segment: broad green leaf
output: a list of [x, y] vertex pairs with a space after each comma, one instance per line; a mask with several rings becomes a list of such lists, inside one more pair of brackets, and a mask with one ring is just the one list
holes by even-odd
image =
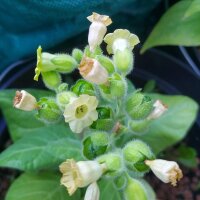
[[150, 35], [147, 39], [142, 48], [141, 53], [145, 52], [146, 50], [155, 46], [166, 45], [177, 45], [192, 46], [196, 46], [200, 45], [200, 24], [199, 26], [200, 18], [200, 12], [199, 12], [194, 15], [189, 16], [191, 17], [185, 17], [185, 15], [191, 5], [193, 1], [184, 0], [177, 3], [173, 6], [162, 16], [160, 20], [156, 25]]
[[[35, 118], [35, 113], [34, 111], [28, 112], [16, 109], [13, 106], [13, 99], [15, 95], [15, 90], [3, 90], [1, 91], [0, 92], [0, 109], [2, 109], [3, 114], [6, 120], [8, 126], [9, 132], [13, 141], [15, 141], [19, 139], [25, 135], [28, 135], [30, 131], [32, 133], [33, 130], [36, 131], [40, 128], [45, 126], [46, 125]], [[38, 99], [44, 96], [48, 96], [52, 95], [52, 93], [42, 90], [28, 90], [30, 93]]]
[[7, 194], [5, 200], [79, 200], [80, 198], [80, 192], [78, 191], [71, 197], [68, 196], [66, 189], [62, 186], [60, 184], [60, 175], [58, 174], [45, 173], [33, 174], [29, 173], [25, 173], [20, 176], [20, 177], [16, 179], [9, 189]]
[[81, 159], [81, 155], [80, 151], [81, 147], [80, 141], [76, 139], [74, 134], [70, 130], [66, 124], [62, 125], [61, 123], [57, 125], [53, 125], [34, 130], [28, 135], [17, 141], [6, 150], [0, 154], [0, 166], [14, 168], [27, 171], [37, 170], [49, 168], [57, 168], [60, 163], [67, 159], [73, 158], [77, 160]]
[[196, 102], [190, 98], [185, 96], [173, 96], [154, 94], [147, 94], [149, 95], [154, 99], [159, 99], [163, 102], [168, 106], [168, 111], [167, 111], [158, 119], [153, 121], [151, 125], [150, 126], [149, 132], [139, 138], [143, 140], [144, 141], [146, 141], [156, 154], [167, 148], [173, 145], [183, 139], [186, 135], [191, 126], [195, 120], [197, 114], [198, 108], [198, 106]]
[[180, 145], [178, 149], [177, 150], [177, 155], [178, 153], [176, 160], [177, 158], [177, 161], [181, 163], [187, 167], [192, 168], [194, 168], [198, 166], [197, 157], [197, 152], [194, 148], [184, 145]]
[[123, 199], [122, 196], [119, 191], [116, 190], [116, 188], [114, 188], [114, 184], [113, 184], [112, 180], [108, 179], [102, 179], [102, 180], [98, 182], [100, 189], [100, 200], [121, 200]]
[[185, 17], [189, 17], [194, 14], [199, 13], [200, 13], [200, 0], [193, 0], [191, 4], [187, 10], [185, 14]]

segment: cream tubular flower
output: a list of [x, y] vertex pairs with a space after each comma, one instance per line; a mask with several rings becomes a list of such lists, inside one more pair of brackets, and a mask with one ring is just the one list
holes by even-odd
[[89, 126], [94, 122], [92, 121], [96, 121], [98, 117], [98, 114], [96, 110], [98, 103], [98, 101], [96, 97], [95, 96], [91, 96], [84, 94], [82, 95], [81, 95], [77, 98], [71, 98], [71, 102], [65, 106], [64, 114], [65, 122], [68, 122], [71, 129], [74, 133], [80, 133], [84, 130], [83, 129]]
[[156, 119], [162, 116], [167, 110], [167, 106], [163, 104], [160, 100], [156, 100], [154, 104], [153, 105], [154, 109], [153, 110], [148, 117], [148, 119]]
[[177, 163], [173, 161], [169, 161], [160, 159], [155, 159], [157, 160], [147, 160], [146, 159], [145, 164], [149, 166], [154, 174], [162, 181], [165, 183], [170, 183], [174, 186], [178, 185], [177, 184], [177, 180], [178, 182], [183, 176], [182, 172]]
[[97, 183], [95, 182], [93, 182], [93, 183], [89, 185], [86, 191], [86, 193], [84, 199], [85, 200], [99, 200], [100, 195], [100, 191]]
[[101, 44], [103, 40], [103, 38], [107, 31], [107, 26], [111, 24], [112, 22], [112, 20], [108, 17], [110, 16], [102, 15], [95, 13], [94, 11], [92, 15], [87, 17], [87, 18], [92, 24], [90, 25], [88, 37], [88, 42], [90, 47], [90, 51], [95, 51], [93, 50], [97, 47], [96, 46]]
[[31, 111], [37, 108], [37, 103], [36, 98], [29, 93], [24, 90], [20, 90], [22, 91], [16, 91], [16, 94], [13, 101], [13, 106], [18, 109], [26, 111]]
[[135, 45], [136, 45], [140, 42], [138, 36], [134, 35], [136, 34], [132, 34], [126, 29], [117, 29], [112, 33], [110, 33], [105, 36], [104, 40], [107, 44], [107, 50], [109, 54], [113, 54], [114, 53], [118, 50], [122, 51], [126, 49], [127, 48], [131, 50], [133, 49]]
[[83, 77], [86, 80], [93, 83], [98, 84], [105, 84], [108, 80], [108, 73], [106, 69], [102, 66], [101, 65], [96, 59], [92, 59], [87, 57], [84, 57], [81, 62], [79, 68], [80, 73]]
[[63, 175], [61, 179], [61, 185], [63, 185], [67, 188], [69, 195], [71, 195], [79, 188], [85, 187], [90, 184], [97, 181], [102, 175], [105, 171], [106, 169], [106, 165], [104, 164], [100, 164], [96, 161], [82, 161], [76, 162], [72, 159], [68, 160], [67, 160], [64, 162], [59, 166], [60, 170]]

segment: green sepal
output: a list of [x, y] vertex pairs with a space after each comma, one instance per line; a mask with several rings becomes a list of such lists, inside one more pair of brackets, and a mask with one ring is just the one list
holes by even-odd
[[85, 80], [81, 79], [80, 79], [75, 83], [76, 84], [72, 86], [70, 90], [75, 93], [75, 94], [79, 96], [79, 95], [83, 94], [87, 94], [91, 96], [96, 96], [94, 86], [89, 82]]
[[80, 63], [83, 57], [83, 51], [82, 51], [79, 49], [75, 48], [76, 49], [73, 49], [72, 53], [72, 57], [78, 62], [76, 63]]
[[99, 47], [101, 46], [97, 46], [94, 50], [95, 51], [91, 52], [89, 46], [87, 45], [84, 50], [84, 55], [87, 57], [94, 58], [99, 55], [102, 55], [103, 52], [101, 48]]
[[144, 133], [148, 131], [146, 130], [148, 130], [151, 123], [151, 120], [143, 119], [145, 120], [132, 120], [128, 122], [129, 128], [129, 129], [133, 131], [133, 133], [135, 133], [139, 135], [143, 134]]
[[106, 56], [102, 55], [98, 55], [96, 58], [99, 62], [108, 72], [110, 74], [114, 73], [115, 71], [114, 65], [112, 60]]

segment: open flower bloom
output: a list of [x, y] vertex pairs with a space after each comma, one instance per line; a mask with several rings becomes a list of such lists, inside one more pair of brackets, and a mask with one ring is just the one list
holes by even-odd
[[44, 72], [53, 70], [55, 68], [54, 65], [49, 62], [49, 61], [55, 56], [49, 53], [43, 52], [42, 53], [42, 49], [40, 45], [37, 50], [37, 64], [35, 69], [35, 73], [34, 80], [37, 81], [38, 81], [39, 76], [42, 71]]
[[174, 186], [178, 185], [177, 184], [177, 180], [178, 182], [183, 176], [182, 172], [177, 163], [173, 161], [169, 161], [160, 159], [155, 159], [157, 160], [147, 160], [146, 159], [145, 164], [149, 166], [152, 171], [159, 179], [165, 183], [170, 183]]
[[102, 175], [106, 170], [106, 165], [104, 164], [100, 164], [96, 161], [80, 161], [76, 162], [72, 159], [69, 159], [64, 162], [59, 166], [60, 170], [63, 175], [61, 179], [61, 185], [63, 185], [67, 188], [69, 195], [71, 195], [79, 188], [85, 187], [92, 183], [97, 181]]
[[94, 122], [92, 121], [96, 121], [98, 117], [98, 114], [96, 110], [98, 103], [98, 101], [96, 97], [95, 96], [91, 96], [84, 94], [82, 95], [81, 95], [77, 98], [71, 98], [71, 99], [70, 103], [65, 106], [64, 114], [65, 122], [68, 122], [70, 127], [73, 132], [77, 133], [81, 133], [83, 129], [89, 126]]
[[153, 110], [148, 117], [148, 119], [156, 119], [163, 115], [167, 110], [167, 106], [163, 104], [160, 100], [156, 100], [154, 104], [153, 105], [154, 109]]
[[36, 98], [29, 93], [24, 90], [20, 90], [22, 91], [16, 91], [16, 94], [13, 101], [13, 106], [18, 109], [26, 111], [31, 111], [37, 108], [37, 103]]
[[100, 191], [97, 183], [95, 182], [91, 184], [90, 184], [87, 189], [86, 192], [84, 199], [85, 200], [99, 200], [100, 195]]
[[96, 48], [96, 46], [101, 44], [103, 40], [104, 35], [105, 35], [107, 30], [107, 26], [111, 24], [112, 22], [112, 20], [108, 17], [110, 16], [102, 15], [95, 13], [94, 11], [92, 15], [87, 17], [87, 18], [92, 24], [90, 25], [88, 37], [88, 41], [90, 48], [91, 52], [92, 51]]
[[140, 42], [138, 37], [134, 34], [131, 34], [127, 29], [117, 29], [112, 33], [110, 33], [105, 36], [104, 40], [107, 44], [107, 50], [109, 54], [113, 54], [114, 53], [118, 50], [122, 51], [126, 49], [127, 48], [131, 50], [133, 49], [135, 45], [136, 45]]
[[99, 84], [103, 84], [107, 82], [108, 80], [108, 73], [106, 69], [102, 66], [101, 65], [96, 59], [88, 58], [89, 57], [84, 57], [81, 62], [79, 68], [80, 73], [83, 77], [86, 80], [93, 83]]

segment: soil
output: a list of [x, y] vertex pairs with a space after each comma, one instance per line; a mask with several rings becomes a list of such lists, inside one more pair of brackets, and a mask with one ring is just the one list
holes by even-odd
[[157, 200], [200, 200], [200, 159], [198, 168], [194, 169], [189, 169], [182, 166], [180, 167], [182, 168], [184, 177], [181, 180], [176, 187], [174, 187], [168, 184], [163, 183], [158, 179], [151, 173], [148, 176], [147, 174], [147, 179], [156, 192], [157, 196]]

